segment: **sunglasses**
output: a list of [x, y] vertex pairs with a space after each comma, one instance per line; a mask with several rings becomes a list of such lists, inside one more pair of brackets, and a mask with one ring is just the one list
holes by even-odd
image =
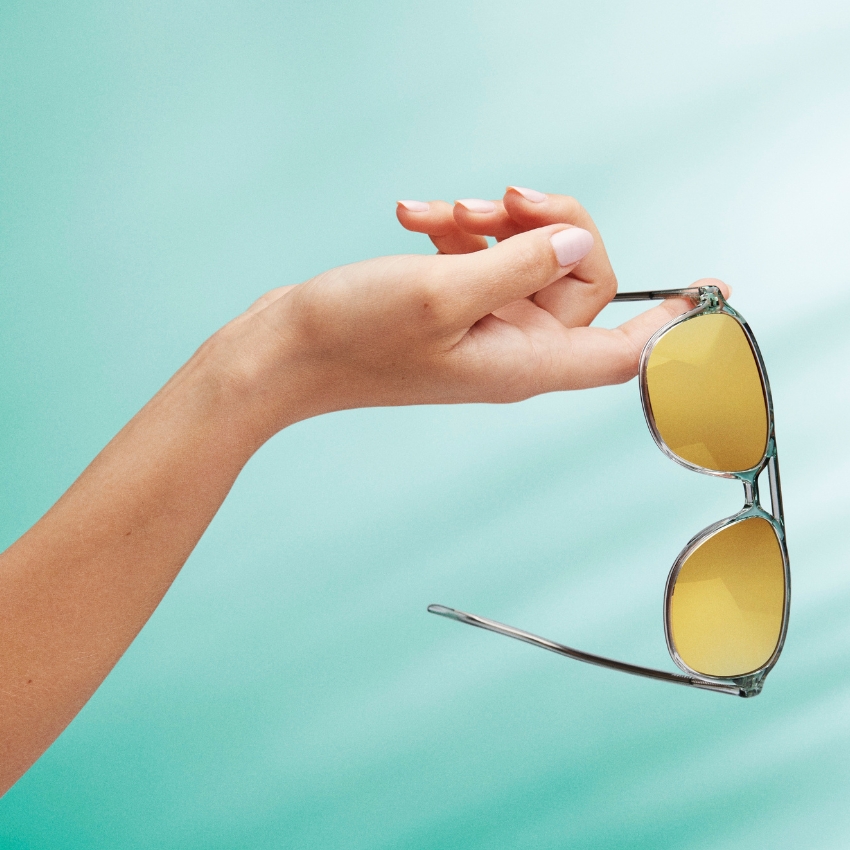
[[[648, 427], [658, 447], [671, 459], [693, 471], [743, 482], [744, 506], [738, 513], [711, 525], [692, 538], [675, 561], [667, 579], [664, 597], [664, 631], [669, 654], [685, 675], [630, 664], [577, 650], [498, 622], [440, 605], [430, 605], [431, 613], [511, 637], [573, 659], [653, 679], [743, 697], [757, 696], [781, 652], [787, 631], [790, 601], [790, 569], [786, 544], [772, 402], [766, 371], [756, 340], [744, 319], [726, 303], [717, 286], [617, 294], [613, 301], [642, 301], [687, 296], [697, 305], [656, 332], [642, 350], [639, 369], [641, 402]], [[766, 467], [769, 475], [770, 513], [760, 506], [758, 479]]]

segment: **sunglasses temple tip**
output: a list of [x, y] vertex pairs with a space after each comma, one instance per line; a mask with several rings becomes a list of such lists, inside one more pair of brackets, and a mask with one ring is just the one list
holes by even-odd
[[427, 609], [428, 612], [458, 622], [474, 626], [486, 628], [477, 616], [439, 604], [430, 604]]

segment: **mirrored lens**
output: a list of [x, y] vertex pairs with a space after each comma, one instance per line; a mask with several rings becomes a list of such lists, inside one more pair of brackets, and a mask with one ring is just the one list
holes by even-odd
[[735, 677], [757, 670], [769, 660], [778, 642], [783, 621], [785, 600], [785, 573], [779, 541], [772, 525], [763, 518], [750, 518], [729, 526], [706, 540], [685, 560], [676, 579], [670, 604], [670, 629], [674, 646], [687, 666], [705, 675], [719, 677]]
[[698, 316], [677, 325], [663, 335], [652, 348], [647, 365], [647, 386], [651, 410], [660, 436], [673, 453], [695, 465], [722, 472], [738, 472], [755, 467], [764, 457], [768, 436], [767, 404], [756, 359], [741, 325], [729, 315], [718, 313]]

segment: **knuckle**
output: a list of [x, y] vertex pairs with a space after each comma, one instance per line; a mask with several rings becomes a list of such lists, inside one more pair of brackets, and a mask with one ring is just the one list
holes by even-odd
[[588, 215], [585, 209], [577, 199], [571, 196], [563, 196], [563, 205], [565, 214], [572, 223], [575, 220], [581, 220], [587, 217]]
[[618, 290], [618, 281], [616, 276], [611, 270], [610, 273], [603, 275], [603, 276], [599, 283], [599, 288], [600, 292], [605, 299], [606, 303], [612, 301]]
[[583, 205], [575, 198], [571, 196], [562, 196], [561, 201], [559, 205], [560, 217], [564, 222], [589, 230], [596, 235], [595, 237], [598, 241], [598, 231], [592, 217]]

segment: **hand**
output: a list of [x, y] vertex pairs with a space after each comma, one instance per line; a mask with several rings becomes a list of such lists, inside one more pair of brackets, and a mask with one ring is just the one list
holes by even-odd
[[593, 248], [571, 272], [533, 296], [534, 303], [551, 313], [567, 328], [588, 326], [617, 291], [617, 281], [598, 230], [590, 216], [576, 200], [570, 197], [543, 194], [534, 190], [509, 187], [501, 201], [474, 199], [461, 200], [452, 205], [443, 201], [422, 202], [400, 201], [397, 208], [397, 218], [406, 229], [428, 234], [440, 254], [457, 254], [473, 252], [488, 248], [487, 236], [494, 237], [498, 242], [529, 230], [549, 225], [562, 223], [585, 229], [593, 235]]
[[[246, 408], [262, 440], [294, 421], [333, 410], [369, 406], [473, 402], [514, 402], [539, 393], [623, 382], [636, 375], [641, 349], [655, 330], [692, 305], [688, 299], [671, 299], [612, 330], [588, 326], [616, 292], [617, 283], [598, 231], [588, 213], [572, 198], [509, 189], [504, 198], [479, 212], [472, 201], [451, 206], [443, 202], [399, 204], [398, 218], [406, 228], [428, 233], [441, 252], [436, 256], [411, 255], [379, 258], [331, 270], [302, 284], [270, 292], [219, 333], [244, 369]], [[501, 241], [487, 249], [485, 233]]]
[[[535, 204], [513, 190], [492, 211], [480, 213], [435, 202], [422, 212], [399, 211], [403, 224], [430, 233], [444, 255], [386, 257], [335, 269], [302, 284], [272, 291], [216, 334], [116, 436], [44, 518], [0, 556], [0, 644], [3, 648], [0, 695], [0, 796], [44, 751], [85, 703], [145, 623], [206, 528], [245, 463], [263, 441], [288, 424], [323, 412], [361, 406], [448, 402], [512, 402], [537, 393], [624, 381], [635, 374], [642, 345], [656, 329], [690, 305], [685, 299], [670, 300], [613, 330], [587, 327], [617, 286], [596, 227], [573, 200], [549, 195]], [[492, 234], [502, 241], [487, 250], [482, 234]]]

